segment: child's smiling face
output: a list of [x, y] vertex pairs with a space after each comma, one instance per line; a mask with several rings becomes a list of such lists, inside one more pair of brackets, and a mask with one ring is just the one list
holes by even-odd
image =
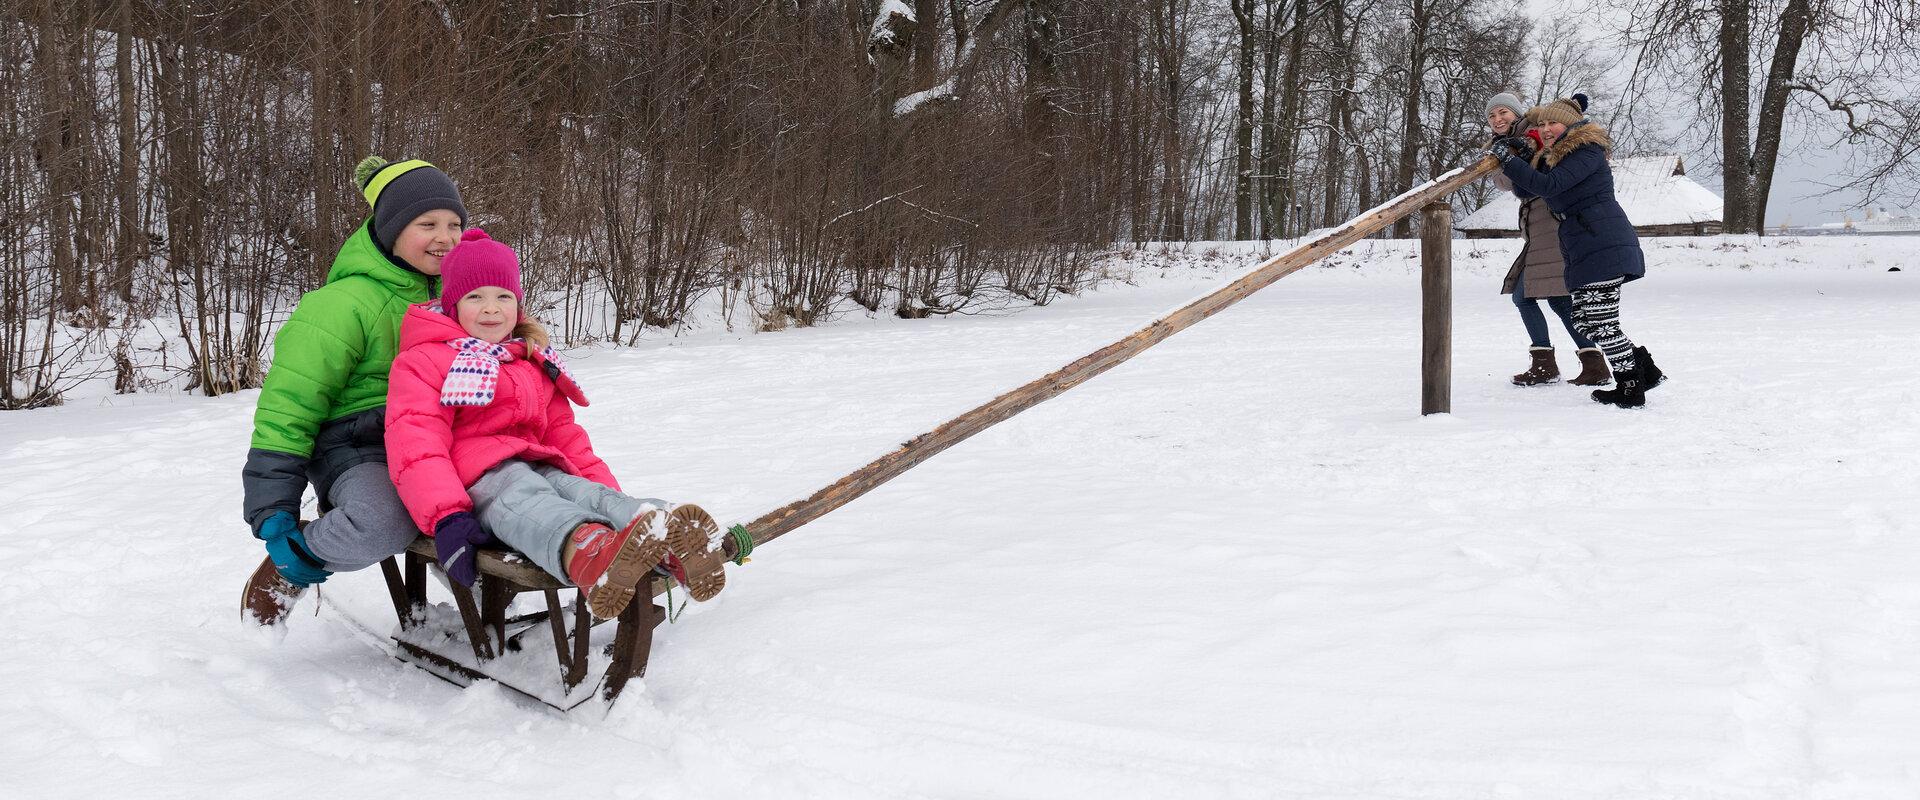
[[440, 276], [442, 259], [459, 240], [463, 230], [460, 216], [451, 210], [435, 209], [422, 214], [405, 226], [395, 239], [393, 253], [425, 275]]
[[470, 291], [459, 300], [457, 306], [458, 322], [467, 333], [490, 343], [498, 343], [509, 337], [519, 320], [517, 298], [510, 290], [495, 286], [483, 286]]

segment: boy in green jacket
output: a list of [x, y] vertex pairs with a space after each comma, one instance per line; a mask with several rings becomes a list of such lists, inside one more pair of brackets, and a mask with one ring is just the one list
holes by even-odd
[[[362, 569], [403, 551], [419, 533], [392, 485], [386, 464], [383, 421], [390, 367], [398, 348], [398, 330], [407, 306], [435, 297], [442, 258], [458, 241], [469, 216], [450, 177], [424, 160], [390, 162], [371, 156], [356, 168], [357, 183], [373, 209], [370, 217], [341, 245], [323, 286], [304, 295], [275, 340], [275, 351], [256, 409], [249, 453], [243, 472], [245, 518], [269, 554], [249, 580], [243, 596], [245, 615], [262, 626], [283, 622], [304, 589], [336, 572]], [[320, 500], [321, 516], [307, 523], [299, 520], [303, 492], [310, 482]]]

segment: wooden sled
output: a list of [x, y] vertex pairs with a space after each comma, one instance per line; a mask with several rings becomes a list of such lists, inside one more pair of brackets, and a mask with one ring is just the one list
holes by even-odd
[[[654, 578], [614, 622], [611, 638], [602, 630], [596, 646], [595, 628], [607, 621], [591, 618], [581, 589], [560, 582], [515, 552], [483, 548], [477, 553], [475, 585], [470, 589], [448, 581], [458, 613], [457, 621], [427, 601], [428, 567], [438, 570], [432, 540], [422, 536], [403, 553], [404, 565], [391, 556], [380, 564], [399, 625], [391, 636], [396, 656], [460, 686], [488, 679], [517, 694], [565, 712], [597, 697], [610, 707], [631, 680], [646, 674], [654, 630], [667, 616], [656, 600], [668, 590], [664, 579]], [[571, 602], [562, 606], [561, 592], [572, 594]], [[518, 613], [509, 613], [525, 594]]]

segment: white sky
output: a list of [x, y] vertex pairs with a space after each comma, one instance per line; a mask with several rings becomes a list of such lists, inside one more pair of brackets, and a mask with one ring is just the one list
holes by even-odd
[[[1821, 198], [1828, 189], [1820, 183], [1845, 170], [1848, 152], [1844, 145], [1834, 149], [1828, 146], [1832, 137], [1811, 136], [1791, 124], [1785, 134], [1768, 205], [1767, 220], [1770, 227], [1785, 222], [1808, 225], [1840, 220], [1845, 213], [1860, 220], [1860, 193], [1848, 191]], [[1584, 4], [1579, 0], [1520, 0], [1530, 16], [1538, 22], [1553, 14], [1571, 14], [1587, 22], [1596, 39], [1622, 26], [1617, 21], [1623, 13], [1618, 2]], [[1718, 192], [1721, 184], [1718, 168], [1718, 140], [1683, 154], [1690, 178]], [[1626, 52], [1617, 53], [1622, 84], [1632, 62]], [[1678, 118], [1671, 120], [1671, 131], [1696, 123], [1694, 119]], [[1903, 210], [1896, 200], [1878, 201], [1896, 213]], [[1757, 93], [1752, 102], [1759, 104]]]

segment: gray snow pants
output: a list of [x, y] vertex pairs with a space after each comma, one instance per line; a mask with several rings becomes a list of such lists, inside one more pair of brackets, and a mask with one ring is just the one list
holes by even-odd
[[305, 527], [303, 535], [313, 555], [326, 563], [326, 569], [332, 572], [349, 572], [365, 568], [404, 551], [420, 533], [397, 493], [384, 462], [367, 462], [350, 467], [336, 478], [328, 488], [327, 499], [330, 509]]
[[664, 500], [631, 497], [592, 481], [569, 474], [553, 466], [510, 459], [485, 472], [468, 490], [476, 517], [483, 528], [564, 583], [570, 583], [561, 556], [563, 546], [571, 532], [582, 523], [595, 522], [619, 528], [649, 508], [666, 507]]

